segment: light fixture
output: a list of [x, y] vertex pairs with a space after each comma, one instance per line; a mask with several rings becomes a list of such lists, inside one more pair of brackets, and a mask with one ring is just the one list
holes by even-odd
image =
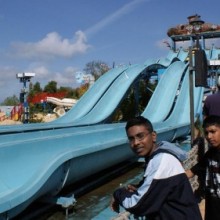
[[188, 17], [189, 21], [189, 23], [192, 27], [192, 28], [195, 32], [196, 33], [200, 31], [202, 27], [202, 26], [205, 22], [204, 21], [200, 19], [200, 16], [196, 14], [196, 15]]

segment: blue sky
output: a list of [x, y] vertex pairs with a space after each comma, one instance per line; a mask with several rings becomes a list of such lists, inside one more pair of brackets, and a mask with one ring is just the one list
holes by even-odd
[[220, 0], [187, 0], [183, 1], [173, 0], [0, 0], [0, 102], [9, 96], [15, 95], [19, 96], [22, 85], [16, 78], [16, 74], [20, 72], [33, 72], [37, 74], [32, 80], [33, 83], [40, 82], [42, 87], [50, 81], [54, 80], [58, 82], [58, 86], [67, 86], [74, 87], [79, 86], [76, 81], [75, 77], [76, 71], [82, 71], [86, 64], [91, 61], [100, 60], [112, 67], [113, 61], [117, 65], [133, 63], [144, 63], [147, 59], [164, 57], [168, 54], [169, 50], [163, 42], [169, 39], [166, 34], [168, 29], [179, 24], [184, 24], [188, 22], [187, 17], [196, 13], [200, 15], [202, 20], [216, 24], [220, 24], [219, 16]]

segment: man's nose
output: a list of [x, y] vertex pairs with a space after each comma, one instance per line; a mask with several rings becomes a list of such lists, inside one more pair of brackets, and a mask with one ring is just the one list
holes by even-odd
[[134, 138], [133, 141], [133, 145], [135, 146], [139, 144], [140, 140], [138, 138]]
[[208, 139], [212, 138], [212, 134], [211, 133], [207, 133], [207, 139]]

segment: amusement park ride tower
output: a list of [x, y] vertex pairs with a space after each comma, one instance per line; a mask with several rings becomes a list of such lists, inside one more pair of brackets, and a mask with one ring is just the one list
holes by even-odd
[[27, 86], [27, 82], [30, 82], [30, 79], [35, 76], [35, 73], [17, 73], [16, 77], [23, 83], [23, 87], [20, 94], [21, 103], [23, 103], [24, 113], [24, 118], [23, 122], [26, 123], [28, 123], [29, 119], [29, 108], [27, 100], [28, 91]]
[[[190, 41], [191, 43], [188, 49], [189, 53], [189, 78], [190, 86], [189, 84], [190, 104], [190, 110], [191, 132], [191, 145], [195, 137], [194, 132], [194, 96], [193, 91], [194, 83], [196, 87], [197, 86], [207, 87], [207, 79], [211, 74], [215, 74], [216, 80], [220, 73], [220, 49], [218, 56], [212, 57], [214, 56], [207, 57], [205, 51], [207, 49], [205, 46], [205, 40], [213, 38], [220, 38], [220, 26], [208, 23], [206, 23], [200, 19], [200, 16], [196, 14], [188, 17], [188, 24], [183, 25], [179, 25], [175, 27], [168, 30], [167, 35], [171, 38], [172, 42], [172, 50], [176, 51], [176, 42]], [[193, 75], [195, 75], [195, 83], [194, 79]], [[210, 51], [214, 49], [212, 48]]]

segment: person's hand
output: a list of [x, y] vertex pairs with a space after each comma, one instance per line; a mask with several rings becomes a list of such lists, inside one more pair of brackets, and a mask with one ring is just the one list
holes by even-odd
[[137, 189], [135, 186], [129, 184], [129, 186], [128, 184], [126, 189], [130, 192], [134, 192], [138, 190]]
[[117, 212], [118, 214], [120, 210], [120, 206], [118, 202], [116, 201], [114, 197], [112, 197], [110, 205], [111, 210]]
[[190, 170], [186, 170], [185, 172], [188, 178], [190, 178], [194, 177], [194, 173], [189, 169]]

